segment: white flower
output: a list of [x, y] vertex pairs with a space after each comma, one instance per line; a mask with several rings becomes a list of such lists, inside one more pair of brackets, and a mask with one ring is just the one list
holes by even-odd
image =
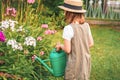
[[23, 31], [23, 26], [21, 26], [15, 31], [19, 32]]
[[14, 51], [17, 50], [23, 50], [23, 48], [21, 44], [15, 41], [17, 40], [13, 39], [10, 39], [12, 40], [8, 40], [7, 45], [11, 45], [11, 46]]
[[15, 39], [10, 39], [12, 40], [8, 40], [7, 45], [15, 45], [17, 43]]
[[18, 44], [18, 48], [16, 49], [23, 50], [23, 48], [21, 44], [19, 42]]
[[2, 21], [1, 24], [0, 28], [4, 29], [9, 28], [9, 23], [6, 19], [5, 21]]
[[3, 29], [5, 29], [10, 28], [13, 32], [15, 29], [14, 30], [15, 24], [19, 24], [18, 23], [17, 21], [14, 21], [10, 19], [8, 20], [2, 21], [1, 24], [0, 28]]
[[13, 47], [13, 49], [18, 50], [23, 50], [22, 45], [20, 43], [16, 43]]
[[15, 24], [13, 22], [11, 23], [10, 24], [10, 28], [13, 32], [15, 30], [14, 26], [15, 28]]
[[9, 19], [9, 22], [10, 28], [13, 32], [15, 29], [14, 27], [16, 26], [14, 25], [19, 23], [16, 21], [12, 21], [14, 20]]
[[34, 46], [35, 48], [36, 44], [36, 41], [33, 37], [29, 36], [25, 38], [25, 40], [24, 44], [28, 46]]
[[10, 19], [8, 20], [11, 25], [11, 23], [18, 24], [18, 22]]

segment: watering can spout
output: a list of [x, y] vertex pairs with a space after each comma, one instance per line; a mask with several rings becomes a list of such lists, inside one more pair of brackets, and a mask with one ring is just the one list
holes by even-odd
[[45, 65], [43, 66], [49, 70], [49, 73], [50, 71], [53, 75], [54, 74], [53, 71], [53, 69], [52, 69], [44, 62], [45, 61], [40, 58], [34, 55], [35, 59], [35, 60], [39, 61], [42, 65]]

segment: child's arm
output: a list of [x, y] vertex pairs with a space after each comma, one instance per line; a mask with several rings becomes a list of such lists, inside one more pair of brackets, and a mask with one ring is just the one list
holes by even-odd
[[89, 35], [89, 47], [91, 47], [95, 44], [94, 43], [92, 35]]
[[63, 50], [67, 53], [69, 54], [71, 50], [71, 42], [68, 40], [64, 39], [64, 44], [57, 43], [56, 47], [56, 51], [58, 51], [62, 49]]

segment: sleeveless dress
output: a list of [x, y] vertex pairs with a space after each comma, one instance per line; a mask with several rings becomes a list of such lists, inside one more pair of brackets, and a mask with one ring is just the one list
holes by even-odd
[[68, 54], [67, 66], [66, 65], [65, 75], [64, 79], [67, 80], [89, 80], [90, 76], [91, 64], [90, 55], [88, 41], [89, 43], [88, 39], [89, 41], [89, 35], [88, 31], [89, 27], [88, 23], [83, 23], [85, 24], [71, 24], [71, 25], [73, 29], [74, 35], [72, 39], [71, 40], [71, 52], [72, 53]]

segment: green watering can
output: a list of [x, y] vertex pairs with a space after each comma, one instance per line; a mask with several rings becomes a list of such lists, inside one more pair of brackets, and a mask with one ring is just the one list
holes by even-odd
[[63, 76], [65, 71], [66, 63], [66, 58], [67, 60], [66, 55], [66, 53], [62, 50], [61, 50], [57, 52], [55, 48], [51, 51], [49, 58], [51, 66], [50, 68], [45, 62], [45, 61], [49, 59], [43, 60], [40, 58], [34, 55], [34, 59], [41, 63], [44, 67], [48, 69], [48, 71], [49, 71], [54, 75], [52, 76], [58, 77]]

